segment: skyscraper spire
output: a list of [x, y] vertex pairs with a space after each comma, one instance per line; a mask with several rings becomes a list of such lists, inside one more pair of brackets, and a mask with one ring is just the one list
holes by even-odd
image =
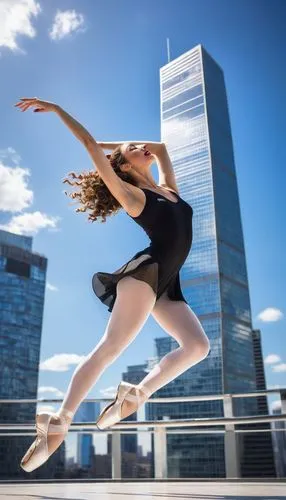
[[169, 38], [167, 38], [167, 49], [168, 63], [170, 62], [170, 47]]

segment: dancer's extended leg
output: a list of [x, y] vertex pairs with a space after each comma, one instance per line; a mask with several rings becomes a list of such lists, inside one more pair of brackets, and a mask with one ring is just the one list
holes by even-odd
[[[58, 412], [58, 418], [50, 423], [61, 424], [61, 418], [66, 414], [66, 410], [70, 411], [74, 414], [77, 409], [99, 377], [104, 371], [130, 344], [141, 330], [155, 304], [156, 297], [150, 285], [143, 281], [129, 276], [121, 279], [117, 286], [117, 297], [106, 328], [105, 333], [93, 350], [89, 353], [79, 366], [75, 370], [66, 393], [64, 400]], [[65, 436], [60, 433], [48, 436], [48, 447], [50, 452], [54, 451], [61, 443]], [[133, 412], [131, 401], [126, 401], [122, 414], [124, 418], [128, 415]], [[72, 419], [68, 419], [70, 424]]]

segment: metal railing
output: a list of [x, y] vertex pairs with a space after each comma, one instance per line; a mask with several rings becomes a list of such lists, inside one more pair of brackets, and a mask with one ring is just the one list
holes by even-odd
[[[226, 478], [241, 478], [237, 438], [237, 433], [272, 432], [285, 432], [285, 428], [247, 429], [236, 429], [234, 425], [245, 424], [253, 424], [286, 421], [286, 388], [279, 388], [256, 392], [214, 395], [189, 396], [150, 398], [144, 403], [171, 403], [205, 401], [223, 400], [224, 418], [205, 418], [177, 419], [150, 421], [121, 421], [111, 428], [104, 430], [98, 430], [95, 423], [72, 423], [68, 432], [90, 433], [95, 432], [104, 432], [112, 435], [112, 479], [121, 479], [121, 434], [132, 434], [144, 431], [154, 433], [154, 479], [163, 479], [167, 477], [167, 434], [181, 434], [204, 433], [208, 434], [225, 433], [225, 452]], [[277, 415], [247, 416], [233, 417], [233, 398], [249, 398], [266, 396], [272, 393], [279, 394], [281, 402], [281, 414]], [[9, 424], [0, 423], [0, 437], [35, 435], [35, 424]], [[62, 399], [43, 399], [1, 399], [0, 404], [9, 403], [61, 403]], [[89, 398], [84, 402], [108, 402], [114, 398]], [[224, 429], [203, 429], [198, 432], [197, 427], [215, 427], [223, 425]], [[197, 430], [191, 430], [194, 426]], [[177, 430], [172, 430], [173, 426]]]

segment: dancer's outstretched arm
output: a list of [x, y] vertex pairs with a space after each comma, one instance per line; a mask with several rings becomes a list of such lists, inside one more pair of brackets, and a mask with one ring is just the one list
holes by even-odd
[[20, 101], [15, 104], [15, 106], [22, 111], [26, 111], [30, 108], [36, 108], [32, 111], [37, 112], [55, 112], [63, 121], [77, 138], [86, 146], [91, 142], [95, 141], [92, 135], [76, 120], [69, 114], [61, 108], [58, 104], [48, 101], [41, 100], [35, 97], [36, 98], [21, 98]]
[[133, 195], [126, 186], [127, 184], [116, 174], [111, 166], [109, 161], [104, 153], [102, 148], [91, 134], [75, 119], [58, 105], [48, 101], [44, 101], [37, 98], [21, 98], [19, 102], [14, 105], [23, 111], [25, 111], [30, 108], [35, 108], [34, 111], [39, 112], [47, 112], [51, 111], [56, 113], [85, 147], [89, 154], [98, 173], [113, 195], [126, 210], [134, 203]]

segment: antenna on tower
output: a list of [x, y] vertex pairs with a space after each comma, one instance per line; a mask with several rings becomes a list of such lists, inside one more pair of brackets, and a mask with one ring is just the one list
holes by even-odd
[[168, 60], [168, 64], [170, 61], [170, 47], [169, 38], [167, 38], [167, 50]]

